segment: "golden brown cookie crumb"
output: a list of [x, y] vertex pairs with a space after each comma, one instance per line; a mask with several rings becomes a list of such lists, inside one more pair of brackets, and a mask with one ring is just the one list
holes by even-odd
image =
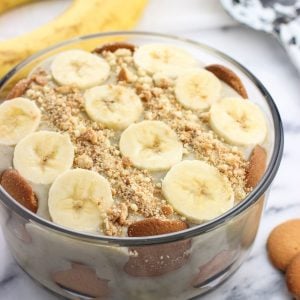
[[173, 206], [167, 205], [163, 205], [161, 208], [163, 214], [166, 216], [172, 215], [174, 211], [172, 207]]
[[122, 68], [121, 69], [118, 75], [118, 80], [120, 81], [124, 81], [128, 82], [129, 81], [129, 77], [127, 72], [126, 69]]
[[93, 167], [93, 161], [91, 157], [85, 154], [83, 154], [81, 155], [77, 157], [76, 156], [75, 163], [79, 168], [90, 169]]

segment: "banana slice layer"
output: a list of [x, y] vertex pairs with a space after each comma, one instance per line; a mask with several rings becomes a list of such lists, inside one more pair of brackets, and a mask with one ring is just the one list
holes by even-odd
[[221, 82], [215, 75], [210, 72], [203, 69], [194, 69], [196, 70], [189, 71], [179, 76], [176, 82], [175, 90], [176, 98], [185, 108], [190, 109], [202, 111], [207, 110], [213, 102], [215, 102], [220, 97], [221, 89]]
[[95, 121], [100, 123], [109, 128], [118, 129], [123, 129], [140, 118], [143, 108], [141, 101], [137, 94], [132, 89], [125, 87], [113, 85], [104, 85], [100, 86], [94, 87], [86, 91], [84, 95], [85, 101], [85, 109], [90, 118]]
[[247, 146], [264, 143], [267, 133], [267, 123], [264, 115], [258, 106], [248, 100], [237, 98], [225, 98], [220, 101], [213, 104], [210, 110], [210, 125], [215, 132], [229, 143], [234, 145]]
[[76, 86], [81, 89], [85, 89], [102, 83], [108, 78], [110, 70], [110, 66], [105, 60], [98, 56], [82, 50], [68, 50], [57, 55], [54, 59], [50, 67], [53, 78], [61, 85], [72, 85]]
[[170, 127], [163, 122], [159, 121], [143, 121], [139, 123], [130, 125], [122, 134], [120, 140], [120, 150], [123, 156], [128, 157], [134, 165], [139, 168], [144, 168], [153, 171], [164, 170], [168, 169], [173, 165], [181, 161], [183, 153], [183, 147], [176, 134]]
[[232, 208], [234, 201], [234, 195], [230, 184], [222, 174], [214, 167], [203, 161], [197, 160], [185, 160], [172, 167], [163, 180], [162, 185], [162, 190], [164, 195], [167, 200], [174, 208], [177, 211], [191, 221], [195, 223], [201, 223], [205, 221], [210, 220], [222, 214]]
[[113, 199], [109, 182], [97, 172], [83, 169], [75, 169], [73, 170], [68, 170], [56, 178], [49, 191], [48, 205], [51, 218], [55, 223], [77, 230], [93, 232], [98, 231], [102, 221], [103, 215], [113, 203]]
[[150, 73], [162, 72], [170, 76], [176, 76], [181, 73], [187, 68], [195, 67], [197, 64], [196, 60], [189, 53], [182, 49], [173, 46], [161, 44], [148, 44], [140, 47], [135, 51], [134, 56], [134, 61], [136, 65]]
[[39, 109], [36, 104], [28, 99], [19, 97], [11, 100], [6, 101], [0, 105], [0, 144], [7, 145], [14, 145], [18, 143], [22, 138], [33, 132], [38, 128], [40, 121], [41, 117], [41, 113]]
[[57, 176], [68, 169], [72, 167], [74, 156], [74, 148], [68, 136], [56, 132], [46, 131], [38, 131], [40, 132], [33, 133], [24, 138], [17, 144], [15, 148], [13, 162], [14, 166], [20, 173], [24, 177], [31, 182], [41, 184], [51, 184]]

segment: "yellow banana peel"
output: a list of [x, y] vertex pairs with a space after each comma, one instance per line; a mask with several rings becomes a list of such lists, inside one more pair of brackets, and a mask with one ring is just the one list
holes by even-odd
[[32, 2], [34, 2], [34, 0], [1, 0], [0, 3], [0, 14], [9, 10], [17, 6], [18, 6]]
[[[15, 38], [0, 42], [0, 78], [15, 65], [30, 55], [44, 48], [67, 39], [81, 35], [95, 33], [103, 31], [116, 30], [125, 30], [133, 28], [141, 14], [148, 0], [74, 0], [66, 11], [48, 23], [30, 32]], [[15, 6], [34, 1], [32, 0], [2, 0], [0, 3], [0, 13]]]

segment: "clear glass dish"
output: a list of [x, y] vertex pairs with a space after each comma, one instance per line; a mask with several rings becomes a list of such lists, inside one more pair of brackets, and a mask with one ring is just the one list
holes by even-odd
[[[218, 63], [227, 66], [239, 75], [246, 87], [250, 99], [259, 105], [268, 117], [270, 134], [268, 167], [263, 177], [255, 189], [240, 203], [224, 214], [209, 222], [176, 233], [142, 238], [114, 237], [102, 236], [72, 231], [41, 218], [23, 207], [13, 199], [0, 187], [0, 205], [2, 229], [11, 252], [21, 267], [33, 278], [49, 289], [67, 298], [94, 299], [190, 299], [211, 290], [231, 275], [246, 258], [255, 239], [268, 191], [280, 164], [283, 147], [283, 132], [280, 117], [272, 98], [261, 83], [245, 68], [231, 58], [219, 51], [205, 45], [186, 39], [167, 35], [143, 32], [110, 32], [79, 37], [46, 49], [32, 56], [14, 68], [0, 80], [0, 101], [16, 81], [27, 76], [34, 67], [44, 60], [63, 50], [74, 48], [90, 50], [103, 43], [118, 41], [127, 41], [138, 45], [146, 43], [165, 43], [184, 48], [206, 64]], [[139, 275], [132, 275], [131, 268], [137, 268]]]

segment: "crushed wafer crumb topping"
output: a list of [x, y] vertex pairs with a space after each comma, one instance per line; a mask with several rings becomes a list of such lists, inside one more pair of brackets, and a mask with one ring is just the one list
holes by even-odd
[[[74, 167], [97, 171], [108, 179], [111, 185], [113, 196], [115, 203], [106, 214], [101, 230], [107, 235], [114, 236], [126, 235], [127, 228], [134, 220], [153, 217], [163, 219], [184, 219], [173, 210], [163, 197], [161, 187], [161, 181], [153, 176], [149, 171], [135, 168], [127, 157], [122, 157], [118, 145], [119, 133], [113, 130], [105, 128], [88, 117], [85, 111], [83, 93], [78, 88], [70, 86], [57, 86], [53, 81], [48, 69], [39, 69], [34, 76], [40, 80], [32, 80], [24, 95], [37, 102], [42, 112], [42, 127], [69, 134], [75, 149]], [[133, 88], [142, 100], [144, 107], [144, 113], [143, 118], [147, 120], [159, 120], [163, 121], [175, 130], [184, 147], [184, 158], [192, 157], [203, 160], [214, 166], [228, 178], [234, 191], [236, 203], [240, 201], [251, 191], [245, 187], [245, 180], [247, 164], [243, 154], [238, 148], [227, 144], [211, 130], [208, 124], [209, 112], [200, 113], [185, 109], [175, 100], [174, 81], [162, 74], [149, 75], [143, 70], [135, 66], [133, 62], [132, 51], [125, 49], [119, 49], [114, 52], [104, 51], [100, 54], [111, 66], [110, 83]]]

